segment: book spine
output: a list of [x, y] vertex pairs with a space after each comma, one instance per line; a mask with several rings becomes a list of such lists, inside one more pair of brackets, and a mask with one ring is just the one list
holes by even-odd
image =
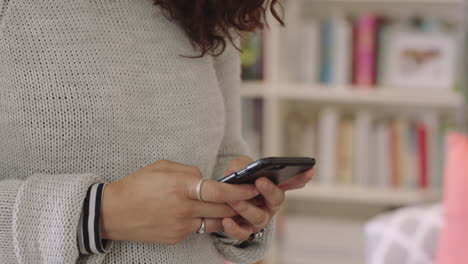
[[363, 185], [368, 184], [370, 180], [369, 174], [370, 170], [370, 147], [369, 140], [371, 137], [371, 116], [370, 112], [366, 111], [359, 111], [356, 116], [355, 133], [354, 142], [355, 140], [354, 148], [354, 152], [353, 156], [355, 183]]
[[340, 122], [339, 136], [339, 140], [337, 152], [338, 156], [338, 170], [337, 177], [338, 183], [345, 184], [351, 184], [353, 181], [353, 148], [354, 120], [345, 119]]
[[356, 39], [355, 56], [356, 60], [354, 65], [356, 69], [355, 76], [356, 85], [371, 87], [376, 85], [376, 67], [377, 45], [377, 33], [378, 17], [371, 15], [363, 15], [357, 20], [356, 35]]
[[319, 114], [319, 126], [318, 124], [320, 141], [319, 144], [319, 152], [318, 159], [320, 163], [318, 167], [318, 176], [321, 182], [327, 184], [333, 183], [336, 176], [336, 161], [337, 153], [336, 155], [337, 145], [337, 133], [339, 118], [339, 114], [337, 109], [330, 107], [326, 107], [321, 110]]
[[397, 179], [396, 180], [398, 187], [402, 187], [406, 181], [408, 165], [409, 165], [409, 159], [406, 144], [407, 146], [408, 119], [401, 117], [396, 119], [395, 123], [396, 135], [396, 159], [397, 157], [396, 166], [397, 173], [396, 175]]
[[333, 51], [332, 46], [333, 48], [333, 21], [329, 17], [321, 21], [321, 67], [320, 82], [324, 84], [328, 84], [332, 83], [332, 79], [333, 57], [332, 53]]
[[302, 147], [302, 156], [307, 157], [315, 157], [316, 153], [316, 129], [314, 120], [307, 120], [309, 121], [305, 123], [305, 128], [303, 129], [302, 140], [303, 138]]
[[317, 82], [318, 78], [318, 70], [319, 66], [318, 63], [320, 59], [319, 56], [319, 27], [318, 23], [314, 21], [310, 21], [300, 26], [300, 52], [301, 56], [298, 57], [300, 67], [299, 68], [299, 82], [306, 83], [313, 83]]
[[334, 73], [333, 80], [333, 84], [339, 86], [344, 86], [350, 84], [351, 57], [352, 50], [350, 45], [352, 38], [351, 26], [344, 15], [340, 15], [333, 18], [334, 23], [333, 52], [333, 61], [332, 65], [334, 66], [333, 73]]
[[419, 166], [419, 187], [423, 188], [424, 189], [428, 187], [428, 157], [427, 138], [428, 140], [427, 130], [424, 124], [418, 122], [417, 127], [417, 135], [419, 158], [418, 164]]
[[376, 184], [381, 187], [389, 187], [391, 183], [391, 177], [392, 171], [391, 160], [392, 158], [391, 153], [390, 126], [388, 122], [384, 122], [380, 121], [377, 125], [375, 129], [375, 135], [373, 145], [375, 149], [375, 156], [373, 161], [375, 162], [375, 166], [373, 171], [373, 175], [376, 175]]
[[390, 162], [391, 168], [390, 166], [391, 186], [394, 187], [398, 187], [399, 185], [399, 181], [398, 183], [399, 177], [399, 171], [400, 171], [398, 162], [399, 160], [398, 155], [397, 138], [398, 138], [396, 125], [393, 121], [390, 126], [389, 140], [390, 148]]

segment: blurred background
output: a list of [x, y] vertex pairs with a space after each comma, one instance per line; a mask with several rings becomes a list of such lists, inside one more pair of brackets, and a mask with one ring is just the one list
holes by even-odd
[[398, 208], [422, 204], [437, 204], [441, 200], [446, 139], [447, 132], [454, 127], [456, 112], [462, 102], [462, 95], [457, 90], [456, 67], [458, 60], [461, 0], [283, 0], [286, 27], [281, 27], [271, 19], [270, 28], [244, 37], [242, 42], [243, 82], [242, 88], [243, 134], [255, 158], [270, 156], [309, 156], [318, 159], [316, 178], [305, 189], [289, 193], [286, 204], [277, 220], [278, 234], [270, 254], [263, 264], [360, 264], [365, 263], [365, 228], [368, 221], [378, 215]]

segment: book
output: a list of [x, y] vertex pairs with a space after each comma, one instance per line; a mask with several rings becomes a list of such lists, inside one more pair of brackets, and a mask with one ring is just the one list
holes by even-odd
[[428, 160], [427, 145], [428, 135], [427, 130], [424, 124], [420, 122], [421, 123], [418, 123], [416, 128], [418, 147], [418, 153], [419, 161], [418, 159], [419, 173], [419, 187], [423, 188], [423, 189], [427, 188], [429, 184], [428, 169]]
[[333, 49], [332, 58], [332, 64], [331, 83], [338, 87], [343, 87], [351, 83], [351, 77], [350, 79], [351, 71], [352, 45], [351, 46], [352, 32], [351, 25], [347, 18], [343, 15], [337, 14], [332, 17], [333, 29], [332, 34], [333, 42], [332, 51]]
[[351, 25], [347, 18], [342, 14], [336, 14], [322, 20], [320, 27], [320, 38], [321, 36], [320, 47], [321, 54], [320, 59], [320, 83], [331, 85], [334, 87], [343, 87], [350, 83], [351, 67], [352, 47], [350, 44], [352, 37]]
[[339, 114], [338, 110], [332, 107], [325, 107], [320, 110], [318, 118], [318, 131], [320, 140], [319, 141], [318, 164], [318, 171], [317, 175], [321, 183], [328, 184], [333, 183], [336, 176], [336, 170], [337, 164], [336, 160], [337, 154], [336, 155], [337, 145], [337, 134], [339, 119]]
[[409, 175], [409, 171], [408, 169], [411, 165], [409, 160], [407, 147], [408, 143], [408, 136], [409, 126], [407, 118], [401, 116], [396, 118], [394, 122], [396, 133], [395, 143], [396, 167], [395, 166], [396, 173], [395, 178], [396, 176], [395, 187], [403, 187], [407, 177], [412, 177], [412, 175]]
[[310, 20], [298, 26], [300, 32], [298, 40], [299, 50], [300, 56], [297, 56], [297, 59], [294, 63], [298, 66], [298, 78], [297, 78], [300, 83], [307, 83], [311, 84], [315, 83], [319, 80], [320, 42], [320, 32], [319, 23], [313, 20]]
[[303, 144], [304, 126], [304, 122], [301, 113], [294, 111], [292, 111], [287, 114], [287, 124], [285, 127], [286, 131], [285, 132], [284, 148], [287, 156], [300, 156]]
[[310, 119], [305, 122], [302, 135], [302, 147], [301, 156], [308, 157], [315, 157], [317, 153], [316, 139], [317, 135], [316, 128], [316, 121], [312, 119]]
[[342, 184], [349, 184], [353, 183], [353, 174], [354, 140], [354, 120], [348, 119], [344, 119], [340, 121], [338, 136], [337, 153], [338, 166], [337, 169], [337, 183]]
[[320, 82], [323, 84], [332, 84], [333, 58], [333, 30], [334, 30], [332, 18], [328, 17], [321, 21], [321, 54], [320, 61], [321, 63]]
[[388, 43], [391, 36], [392, 29], [392, 25], [390, 20], [386, 18], [381, 18], [378, 25], [377, 32], [377, 47], [376, 80], [376, 84], [380, 86], [387, 85], [387, 78], [386, 73], [387, 75], [388, 55], [389, 47]]
[[355, 142], [354, 147], [353, 164], [355, 183], [357, 184], [364, 185], [369, 184], [370, 180], [370, 175], [371, 165], [370, 167], [372, 141], [370, 141], [371, 137], [371, 133], [372, 119], [371, 113], [367, 111], [360, 111], [356, 114], [354, 140]]
[[384, 121], [378, 121], [373, 132], [373, 137], [374, 155], [372, 161], [374, 165], [372, 173], [377, 178], [371, 182], [378, 186], [383, 187], [389, 187], [391, 183], [391, 161], [392, 157], [390, 133], [390, 126], [388, 122]]
[[376, 68], [377, 46], [377, 29], [379, 18], [375, 15], [371, 14], [367, 14], [359, 17], [356, 22], [354, 35], [355, 39], [354, 56], [354, 84], [358, 86], [367, 87], [373, 87], [376, 83]]
[[416, 130], [416, 126], [414, 122], [410, 122], [407, 127], [406, 140], [405, 146], [406, 150], [406, 156], [405, 169], [404, 167], [405, 173], [403, 186], [407, 188], [418, 188], [418, 182], [419, 168], [418, 164], [419, 156], [418, 150]]

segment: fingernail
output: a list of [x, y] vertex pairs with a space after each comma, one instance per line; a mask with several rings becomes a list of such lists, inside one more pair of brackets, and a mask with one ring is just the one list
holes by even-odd
[[268, 192], [269, 192], [273, 190], [273, 184], [270, 182], [269, 181], [265, 181], [263, 185], [264, 190]]

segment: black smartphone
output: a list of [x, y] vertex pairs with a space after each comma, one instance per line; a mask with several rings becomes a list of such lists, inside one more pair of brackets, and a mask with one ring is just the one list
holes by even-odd
[[314, 167], [316, 162], [315, 159], [306, 157], [270, 157], [258, 160], [252, 163], [242, 170], [231, 174], [219, 180], [219, 182], [234, 184], [254, 184], [256, 180], [261, 177], [265, 177], [269, 179], [275, 184], [279, 184], [293, 177]]

